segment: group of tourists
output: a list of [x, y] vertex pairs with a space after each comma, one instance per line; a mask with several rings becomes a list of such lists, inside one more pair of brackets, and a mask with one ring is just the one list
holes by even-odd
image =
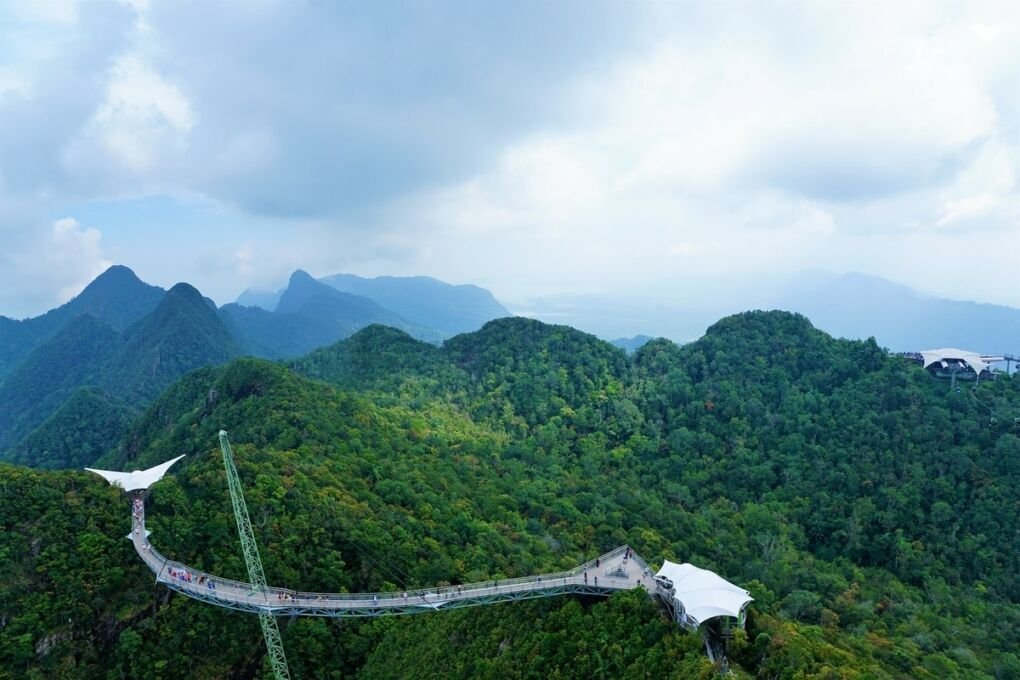
[[[189, 584], [205, 585], [211, 590], [217, 588], [212, 578], [202, 574], [196, 577], [186, 569], [170, 567], [168, 571], [170, 578]], [[464, 585], [455, 585], [445, 589], [437, 589], [433, 594], [427, 591], [417, 595], [427, 602], [429, 595], [435, 595], [442, 599], [448, 599], [464, 591]], [[142, 499], [138, 496], [134, 501], [134, 517], [140, 525], [141, 517], [144, 509]], [[295, 599], [293, 595], [285, 592], [278, 592], [277, 597], [279, 601], [293, 602]], [[632, 555], [630, 547], [626, 547], [623, 558], [626, 562]], [[583, 574], [583, 581], [586, 586], [589, 582], [588, 570], [584, 569]], [[601, 559], [597, 557], [593, 564], [597, 568], [601, 566]], [[408, 601], [409, 593], [405, 590], [402, 594], [404, 602]], [[645, 578], [649, 578], [649, 571], [646, 566], [642, 574]], [[378, 604], [378, 595], [372, 595], [373, 604]], [[499, 581], [492, 581], [492, 588], [499, 588]], [[598, 587], [598, 577], [593, 575], [593, 584]], [[146, 541], [142, 548], [147, 551], [151, 548]], [[537, 575], [534, 582], [541, 583], [543, 578]], [[635, 579], [640, 583], [641, 577]], [[322, 595], [316, 599], [323, 600]], [[588, 563], [589, 568], [592, 563]]]
[[214, 580], [201, 573], [196, 579], [193, 574], [185, 569], [170, 567], [168, 571], [170, 577], [189, 584], [197, 583], [197, 585], [206, 585], [208, 589], [213, 590], [216, 588]]
[[188, 571], [184, 569], [178, 569], [171, 566], [168, 571], [171, 578], [175, 578], [186, 583], [192, 583], [194, 579], [192, 574]]

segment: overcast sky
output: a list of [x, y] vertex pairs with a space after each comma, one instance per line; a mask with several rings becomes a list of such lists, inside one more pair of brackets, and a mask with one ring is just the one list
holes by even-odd
[[816, 268], [874, 273], [934, 294], [1020, 306], [1020, 11], [1015, 3], [792, 2], [361, 2], [245, 0], [237, 3], [0, 0], [0, 315], [31, 316], [64, 301], [111, 263], [126, 264], [151, 283], [191, 282], [222, 305], [250, 285], [277, 287], [299, 266], [314, 274], [423, 274], [486, 286], [504, 301], [563, 292], [646, 294], [674, 304], [696, 281]]

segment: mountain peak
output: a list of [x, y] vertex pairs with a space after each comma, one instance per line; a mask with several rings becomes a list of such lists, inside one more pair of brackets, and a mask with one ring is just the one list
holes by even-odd
[[168, 303], [172, 301], [177, 300], [193, 306], [205, 308], [204, 310], [216, 315], [217, 307], [213, 300], [205, 296], [195, 287], [185, 282], [179, 282], [168, 291], [164, 301]]
[[311, 284], [320, 284], [317, 280], [305, 271], [301, 269], [297, 269], [292, 274], [289, 280], [289, 285], [313, 283]]
[[[354, 299], [354, 297], [340, 292], [330, 286], [315, 279], [305, 271], [300, 269], [291, 274], [287, 288], [282, 292], [275, 311], [286, 313], [292, 313], [306, 311], [309, 304], [320, 305], [328, 301]], [[364, 302], [370, 302], [366, 298]]]
[[170, 294], [183, 297], [190, 299], [204, 299], [201, 293], [193, 286], [185, 282], [179, 282], [172, 287], [168, 292], [168, 296]]
[[118, 330], [122, 330], [154, 309], [164, 294], [163, 289], [146, 283], [139, 279], [133, 270], [123, 265], [113, 265], [93, 280], [73, 299], [61, 306], [31, 321], [49, 327], [53, 333], [68, 320], [83, 313], [93, 314]]
[[92, 281], [91, 285], [101, 281], [130, 282], [142, 282], [132, 269], [124, 265], [114, 264], [109, 267]]
[[322, 278], [321, 282], [343, 292], [367, 297], [412, 323], [422, 327], [434, 328], [447, 336], [476, 330], [492, 319], [510, 316], [510, 312], [498, 302], [488, 290], [472, 285], [453, 285], [431, 277], [423, 276], [402, 277], [384, 276], [369, 279], [349, 274], [337, 274]]
[[240, 352], [233, 337], [218, 315], [214, 304], [192, 285], [182, 282], [175, 285], [168, 291], [156, 309], [131, 330], [123, 352], [118, 358], [119, 367], [116, 375], [110, 378], [111, 392], [128, 396], [132, 400], [145, 400], [154, 398], [160, 390], [184, 373], [196, 368], [223, 363]]

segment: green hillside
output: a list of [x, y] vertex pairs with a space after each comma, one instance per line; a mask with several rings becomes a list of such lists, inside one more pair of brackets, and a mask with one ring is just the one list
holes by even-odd
[[[64, 460], [77, 466], [91, 464], [99, 454], [114, 447], [126, 429], [129, 416], [148, 403], [182, 375], [199, 367], [222, 364], [241, 352], [216, 313], [215, 307], [188, 284], [178, 284], [167, 292], [156, 308], [122, 334], [89, 314], [72, 318], [60, 331], [33, 351], [0, 386], [0, 458], [40, 467], [59, 467]], [[79, 395], [88, 395], [88, 404], [68, 402], [79, 388], [97, 388]], [[101, 392], [111, 396], [101, 405]]]
[[327, 347], [321, 348], [288, 363], [293, 370], [308, 377], [328, 382], [342, 389], [364, 391], [421, 402], [429, 399], [458, 398], [467, 387], [469, 382], [467, 373], [451, 363], [441, 349], [431, 344], [416, 340], [403, 331], [387, 326], [371, 325], [348, 338]]
[[122, 331], [151, 312], [165, 295], [163, 289], [143, 283], [130, 268], [114, 264], [89, 284], [81, 293], [68, 302], [37, 317], [18, 321], [0, 316], [0, 382], [19, 365], [31, 351], [56, 334], [77, 317], [84, 315], [89, 315], [118, 331]]
[[179, 283], [172, 287], [156, 309], [128, 331], [124, 348], [118, 355], [103, 383], [112, 393], [124, 399], [150, 401], [184, 373], [200, 367], [220, 364], [239, 354], [240, 350], [234, 339], [218, 317], [215, 306], [193, 287], [185, 283]]
[[112, 396], [100, 388], [87, 386], [76, 389], [56, 412], [10, 450], [8, 456], [9, 462], [45, 469], [81, 468], [92, 464], [116, 445], [138, 414], [138, 409]]
[[56, 411], [78, 387], [99, 381], [102, 375], [102, 370], [123, 345], [123, 339], [116, 330], [93, 316], [87, 314], [72, 319], [66, 326], [34, 350], [0, 386], [0, 452], [15, 444]]
[[[163, 392], [99, 466], [134, 470], [185, 453], [189, 456], [152, 493], [148, 517], [154, 544], [170, 556], [231, 579], [245, 576], [215, 437], [220, 427], [229, 430], [269, 582], [314, 591], [397, 589], [522, 575], [563, 568], [625, 542], [647, 558], [694, 562], [748, 588], [755, 597], [745, 634], [734, 637], [729, 656], [738, 678], [1020, 678], [1019, 563], [1020, 443], [1006, 414], [1020, 413], [1020, 381], [1006, 378], [955, 393], [914, 366], [888, 356], [872, 342], [837, 341], [813, 329], [802, 316], [754, 312], [722, 320], [691, 346], [652, 340], [633, 356], [581, 332], [522, 319], [498, 320], [436, 348], [389, 329], [373, 327], [285, 367], [250, 358], [192, 372]], [[123, 537], [129, 527], [128, 502], [97, 477], [75, 472], [48, 473], [0, 465], [0, 677], [267, 677], [257, 619], [156, 590]], [[699, 639], [668, 624], [640, 593], [630, 591], [604, 601], [560, 599], [358, 623], [305, 618], [280, 622], [294, 677], [714, 677]]]

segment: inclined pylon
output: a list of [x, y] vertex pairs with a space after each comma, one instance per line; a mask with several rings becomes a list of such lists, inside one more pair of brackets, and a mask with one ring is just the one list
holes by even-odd
[[226, 431], [220, 429], [219, 440], [229, 489], [243, 553], [253, 591], [265, 598], [267, 609], [259, 612], [259, 618], [272, 668], [277, 680], [289, 680], [290, 676], [278, 624], [275, 617], [269, 611], [269, 593], [263, 567], [258, 550]]

